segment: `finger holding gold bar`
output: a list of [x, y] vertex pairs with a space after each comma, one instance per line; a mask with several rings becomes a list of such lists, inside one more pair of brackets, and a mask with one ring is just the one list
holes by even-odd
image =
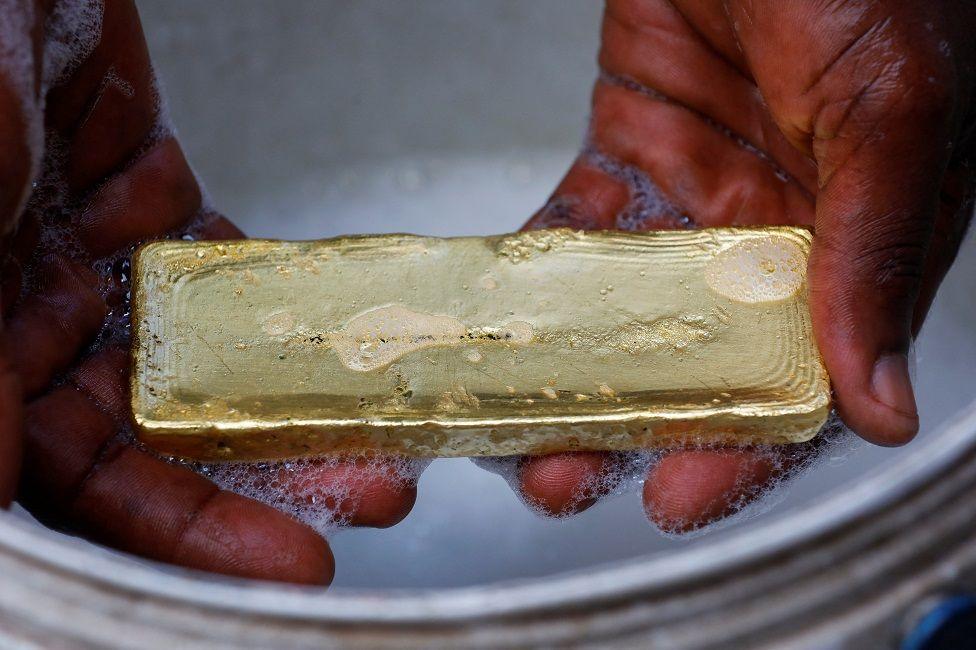
[[812, 337], [805, 278], [812, 233], [803, 228], [769, 227], [640, 233], [546, 230], [496, 237], [443, 239], [403, 235], [349, 237], [318, 241], [156, 242], [140, 248], [134, 259], [132, 410], [141, 440], [165, 453], [196, 460], [254, 460], [370, 450], [428, 457], [533, 454], [572, 450], [621, 450], [700, 442], [734, 444], [803, 442], [815, 436], [830, 408], [829, 381]]

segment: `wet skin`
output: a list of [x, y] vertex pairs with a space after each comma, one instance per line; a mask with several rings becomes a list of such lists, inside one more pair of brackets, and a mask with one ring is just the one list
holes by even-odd
[[[696, 226], [779, 223], [815, 225], [817, 238], [808, 276], [816, 334], [834, 383], [838, 407], [846, 422], [868, 441], [902, 445], [915, 435], [919, 423], [903, 356], [958, 248], [971, 213], [973, 140], [976, 7], [970, 2], [743, 0], [620, 0], [607, 3], [591, 133], [591, 149], [644, 171]], [[132, 1], [106, 1], [101, 42], [70, 78], [48, 92], [44, 124], [66, 142], [71, 214], [64, 222], [83, 247], [81, 257], [48, 250], [39, 242], [39, 202], [18, 215], [18, 198], [30, 178], [24, 110], [9, 80], [0, 80], [0, 222], [21, 224], [3, 243], [3, 342], [0, 360], [0, 504], [16, 497], [40, 519], [118, 548], [162, 561], [240, 576], [323, 584], [331, 580], [334, 565], [326, 542], [309, 528], [257, 502], [217, 489], [204, 478], [115, 440], [127, 416], [126, 350], [118, 346], [87, 352], [107, 313], [123, 302], [124, 283], [99, 292], [90, 261], [202, 221], [198, 235], [216, 239], [243, 236], [227, 219], [201, 208], [201, 193], [175, 138], [154, 136], [156, 108], [146, 47]], [[671, 451], [647, 476], [642, 497], [651, 523], [670, 530], [691, 530], [730, 513], [789, 468], [763, 452], [731, 449]], [[522, 459], [519, 476], [523, 497], [555, 515], [589, 508], [599, 495], [579, 501], [580, 489], [613, 468], [612, 457], [594, 452]], [[354, 525], [390, 526], [410, 512], [417, 490], [352, 460], [336, 467], [313, 468], [297, 480], [350, 485], [350, 497], [338, 505]], [[540, 211], [527, 226], [611, 227], [629, 199], [627, 187], [579, 157], [553, 195], [567, 209]], [[644, 222], [646, 228], [677, 227], [685, 221], [664, 215]], [[110, 70], [132, 88], [103, 82]]]

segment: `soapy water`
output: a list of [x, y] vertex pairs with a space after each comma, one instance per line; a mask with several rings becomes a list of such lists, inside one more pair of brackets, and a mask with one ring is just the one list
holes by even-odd
[[[350, 462], [379, 476], [390, 485], [397, 487], [414, 486], [430, 463], [430, 459], [365, 455], [357, 457], [302, 458], [272, 462], [233, 462], [208, 464], [190, 463], [186, 465], [206, 476], [220, 487], [266, 503], [307, 524], [327, 537], [349, 523], [350, 515], [358, 506], [357, 484], [346, 480]], [[771, 480], [765, 485], [744, 486], [736, 491], [738, 497], [724, 509], [730, 515], [714, 522], [673, 521], [673, 529], [659, 529], [661, 534], [676, 539], [690, 539], [765, 514], [786, 497], [789, 484], [824, 463], [835, 465], [844, 462], [860, 446], [850, 431], [833, 413], [817, 437], [809, 442], [790, 445], [757, 445], [750, 447], [757, 461], [769, 464]], [[528, 509], [545, 518], [569, 518], [582, 505], [598, 498], [606, 500], [624, 496], [637, 496], [647, 474], [668, 451], [664, 450], [610, 451], [602, 471], [579, 484], [559, 513], [553, 513], [521, 490], [521, 472], [525, 459], [521, 457], [480, 457], [471, 459], [477, 466], [502, 478]], [[699, 451], [719, 448], [704, 444], [682, 449]]]
[[[19, 100], [26, 126], [30, 163], [30, 179], [40, 176], [42, 161], [46, 156], [43, 121], [44, 103], [47, 92], [51, 87], [69, 76], [80, 63], [92, 52], [100, 37], [103, 8], [103, 0], [59, 0], [52, 8], [44, 24], [43, 70], [40, 76], [40, 87], [36, 83], [35, 49], [29, 40], [35, 20], [36, 3], [31, 0], [0, 0], [0, 75]], [[22, 189], [17, 209], [22, 210], [31, 194], [30, 183]]]
[[[789, 445], [754, 445], [749, 447], [757, 460], [769, 464], [771, 480], [764, 485], [746, 486], [736, 490], [737, 496], [725, 509], [729, 516], [711, 522], [695, 521], [672, 521], [673, 528], [659, 528], [660, 534], [677, 539], [691, 539], [765, 514], [785, 498], [790, 482], [803, 476], [824, 461], [833, 464], [842, 463], [860, 447], [850, 429], [832, 412], [816, 438], [808, 442]], [[663, 449], [622, 452], [610, 452], [609, 462], [603, 464], [604, 470], [588, 481], [581, 483], [574, 491], [561, 513], [554, 514], [522, 492], [520, 484], [523, 459], [515, 457], [489, 457], [472, 459], [475, 465], [501, 476], [527, 507], [544, 517], [572, 517], [580, 505], [598, 498], [609, 499], [639, 491], [649, 471], [669, 452]], [[719, 450], [723, 448], [703, 444], [681, 447], [685, 451]]]
[[[424, 459], [363, 456], [356, 458], [313, 458], [260, 463], [186, 464], [224, 488], [268, 504], [327, 534], [347, 524], [356, 506], [356, 484], [340, 480], [349, 461], [381, 475], [393, 485], [414, 485], [431, 461]], [[44, 153], [25, 212], [41, 221], [41, 249], [90, 263], [102, 281], [101, 290], [109, 308], [102, 330], [87, 352], [94, 352], [107, 345], [126, 344], [130, 341], [129, 306], [130, 260], [133, 247], [94, 261], [89, 259], [71, 224], [90, 197], [70, 198], [65, 180], [66, 145], [55, 133], [44, 134]], [[719, 524], [697, 528], [697, 533], [761, 514], [781, 499], [790, 477], [810, 471], [823, 458], [842, 459], [851, 448], [853, 437], [834, 416], [814, 442], [786, 447], [755, 447], [756, 453], [768, 461], [777, 477], [770, 485], [741, 493], [740, 502], [728, 509], [738, 513]], [[45, 65], [44, 84], [57, 84], [95, 47], [100, 27], [101, 3], [94, 0], [72, 0], [58, 3], [47, 24], [49, 58]], [[617, 218], [617, 227], [626, 230], [642, 230], [666, 223], [670, 227], [691, 227], [692, 221], [665, 198], [647, 175], [592, 149], [584, 150], [584, 160], [628, 185], [631, 200]], [[602, 494], [607, 499], [637, 492], [649, 470], [662, 458], [663, 451], [612, 452], [603, 472], [590, 481], [580, 485], [566, 510]], [[23, 85], [24, 104], [36, 112], [44, 108], [31, 98], [30, 85], [23, 71], [34, 62], [19, 59], [15, 41], [2, 39], [32, 17], [28, 10], [21, 11], [17, 0], [0, 0], [0, 48], [0, 61], [6, 74]], [[551, 515], [520, 491], [520, 473], [524, 460], [519, 458], [475, 458], [475, 464], [502, 477], [530, 509], [542, 515]], [[155, 144], [174, 133], [162, 94], [156, 85], [157, 124], [133, 161]], [[205, 224], [216, 216], [202, 184], [203, 206], [189, 223], [167, 237], [195, 240]], [[559, 225], [560, 213], [572, 199], [557, 199], [546, 208], [552, 212], [551, 226]], [[35, 286], [28, 266], [22, 290], [28, 292]], [[112, 73], [103, 81], [125, 87], [128, 82]], [[118, 436], [136, 445], [132, 431], [125, 429]], [[676, 535], [678, 530], [662, 532]]]
[[[622, 163], [602, 153], [593, 145], [586, 143], [581, 154], [582, 162], [605, 173], [624, 184], [628, 188], [629, 201], [615, 217], [615, 228], [625, 231], [639, 231], [664, 228], [689, 228], [694, 226], [693, 220], [667, 199], [646, 173], [636, 167]], [[533, 226], [537, 228], [555, 228], [560, 227], [579, 228], [584, 227], [578, 209], [580, 202], [578, 198], [571, 195], [561, 195], [550, 198], [533, 220]]]
[[[364, 469], [394, 488], [414, 485], [431, 461], [427, 459], [400, 457], [373, 457], [364, 455], [354, 458], [329, 457], [296, 459], [276, 462], [249, 463], [189, 464], [191, 468], [207, 477], [219, 487], [265, 503], [305, 523], [326, 536], [349, 523], [350, 517], [358, 508], [361, 495], [357, 490], [358, 485], [352, 473]], [[349, 470], [351, 460], [356, 470]]]

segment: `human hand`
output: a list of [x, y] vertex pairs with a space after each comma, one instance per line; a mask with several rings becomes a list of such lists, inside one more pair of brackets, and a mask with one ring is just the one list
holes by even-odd
[[[962, 0], [817, 3], [800, 0], [608, 0], [606, 9], [588, 145], [543, 208], [526, 227], [627, 228], [645, 229], [762, 224], [814, 225], [815, 241], [807, 276], [816, 339], [832, 379], [838, 412], [863, 439], [882, 445], [903, 445], [917, 433], [918, 419], [906, 354], [957, 251], [972, 214], [976, 75], [976, 4]], [[647, 472], [643, 493], [645, 510], [655, 525], [672, 532], [688, 532], [732, 513], [776, 480], [796, 469], [817, 444], [794, 448], [671, 450]], [[517, 484], [524, 498], [555, 515], [588, 508], [609, 487], [613, 455], [577, 453], [523, 459]]]
[[[92, 12], [88, 22], [101, 23], [101, 38], [85, 44], [60, 28], [83, 25], [76, 14], [70, 24], [58, 22], [58, 3], [30, 3], [3, 19], [21, 31], [3, 35], [0, 54], [20, 56], [22, 66], [0, 65], [0, 227], [3, 236], [2, 309], [5, 325], [0, 353], [0, 505], [8, 505], [19, 485], [18, 500], [44, 522], [148, 558], [232, 575], [307, 583], [329, 583], [334, 563], [327, 542], [310, 528], [265, 505], [218, 488], [197, 473], [157, 458], [127, 441], [128, 255], [138, 242], [168, 236], [227, 239], [243, 236], [230, 222], [203, 205], [200, 188], [161, 112], [160, 101], [135, 6], [130, 0], [106, 2], [103, 16]], [[342, 492], [344, 498], [330, 506], [352, 525], [391, 526], [407, 514], [415, 499], [415, 484], [399, 480], [379, 462], [342, 461], [306, 464], [301, 472], [267, 469], [297, 503], [313, 483], [324, 493]], [[80, 59], [60, 75], [56, 71], [58, 48], [43, 48], [41, 33], [46, 30], [48, 42], [61, 36], [66, 47], [74, 46]], [[33, 190], [30, 185], [38, 167], [44, 169]], [[46, 150], [37, 137], [46, 130]]]

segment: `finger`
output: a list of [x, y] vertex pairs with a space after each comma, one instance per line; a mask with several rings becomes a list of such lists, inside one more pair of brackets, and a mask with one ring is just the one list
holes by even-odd
[[123, 164], [135, 156], [150, 135], [159, 118], [159, 103], [147, 48], [136, 8], [131, 0], [104, 3], [99, 41], [90, 54], [64, 83], [52, 89], [48, 97], [47, 125], [69, 143], [65, 171], [70, 190], [77, 191], [89, 187], [114, 172], [118, 172]]
[[812, 221], [813, 204], [810, 195], [798, 183], [785, 181], [775, 167], [689, 110], [603, 78], [596, 84], [591, 121], [592, 146], [612, 159], [646, 172], [664, 195], [702, 226], [778, 223], [808, 223]]
[[265, 505], [219, 490], [204, 478], [186, 469], [167, 464], [116, 440], [116, 422], [76, 388], [62, 387], [28, 404], [22, 500], [41, 517], [63, 521], [96, 540], [145, 557], [199, 569], [246, 577], [316, 584], [329, 583], [333, 573], [333, 561], [327, 543], [312, 530]]
[[[313, 460], [295, 464], [292, 469], [274, 465], [272, 471], [280, 491], [290, 508], [297, 511], [320, 505], [332, 512], [335, 520], [351, 526], [385, 528], [400, 522], [411, 511], [416, 499], [416, 476], [401, 471], [395, 459], [370, 458]], [[252, 485], [257, 478], [267, 484], [270, 479], [261, 476], [262, 470], [253, 466], [250, 470]]]
[[653, 524], [663, 531], [676, 534], [686, 534], [733, 514], [762, 496], [772, 482], [782, 476], [787, 467], [784, 456], [768, 450], [736, 449], [710, 450], [679, 450], [668, 453], [648, 473], [643, 490], [643, 501], [645, 512]]
[[[371, 458], [327, 460], [272, 465], [268, 470], [256, 465], [246, 469], [248, 484], [253, 487], [265, 486], [276, 481], [277, 489], [285, 500], [289, 510], [296, 511], [322, 505], [334, 512], [338, 520], [353, 526], [385, 528], [396, 524], [408, 514], [416, 499], [416, 475], [401, 470], [402, 464], [395, 459]], [[109, 347], [91, 357], [69, 375], [68, 380], [119, 423], [127, 419], [128, 407], [127, 395], [128, 355], [121, 347]]]
[[600, 62], [602, 73], [594, 91], [588, 150], [576, 163], [546, 206], [529, 221], [528, 228], [556, 226], [635, 229], [686, 228], [691, 223], [704, 226], [768, 223], [812, 224], [816, 169], [811, 159], [795, 149], [777, 128], [751, 78], [743, 72], [742, 56], [728, 57], [729, 48], [736, 46], [727, 26], [721, 26], [725, 12], [717, 6], [659, 0], [618, 0], [608, 3], [604, 18]]
[[31, 150], [27, 120], [18, 94], [0, 78], [0, 151], [5, 152], [0, 158], [0, 234], [7, 234], [13, 230], [29, 194], [34, 154]]
[[15, 494], [20, 469], [23, 419], [22, 398], [18, 377], [9, 365], [4, 354], [0, 350], [0, 508], [8, 507]]
[[109, 346], [100, 350], [71, 371], [67, 377], [68, 381], [98, 406], [100, 410], [112, 417], [119, 424], [127, 423], [129, 411], [128, 388], [128, 373], [130, 360], [127, 349], [117, 346]]
[[610, 0], [604, 17], [599, 62], [604, 74], [623, 83], [632, 90], [669, 104], [699, 118], [701, 125], [720, 133], [733, 144], [746, 149], [772, 167], [781, 169], [810, 196], [816, 191], [816, 168], [811, 159], [792, 146], [773, 122], [761, 95], [746, 70], [745, 62], [735, 43], [734, 35], [724, 18], [724, 11], [713, 3], [703, 3], [699, 0]]
[[154, 146], [122, 174], [113, 178], [98, 190], [79, 218], [78, 229], [79, 238], [93, 256], [101, 257], [131, 244], [167, 233], [188, 221], [200, 208], [201, 196], [198, 184], [177, 142], [171, 138], [166, 138]]
[[[811, 309], [817, 341], [832, 379], [840, 415], [860, 436], [879, 444], [904, 444], [918, 431], [918, 415], [906, 355], [942, 178], [951, 150], [959, 108], [956, 90], [968, 82], [942, 49], [936, 27], [944, 21], [936, 6], [895, 3], [865, 6], [865, 12], [848, 11], [840, 5], [829, 11], [816, 11], [810, 3], [775, 1], [733, 3], [732, 13], [744, 50], [773, 113], [791, 138], [814, 152], [819, 168], [815, 243], [809, 266]], [[809, 69], [784, 75], [784, 60], [804, 61]], [[803, 24], [802, 30], [781, 30], [782, 23]], [[932, 31], [920, 28], [924, 20], [932, 20]]]
[[94, 288], [98, 280], [90, 269], [59, 256], [51, 255], [44, 259], [35, 270], [37, 290], [22, 301], [10, 316], [3, 337], [3, 344], [12, 366], [20, 376], [25, 395], [29, 397], [35, 395], [46, 386], [57, 373], [63, 371], [77, 356], [80, 350], [90, 342], [100, 329], [105, 315], [105, 304]]
[[615, 487], [615, 481], [610, 478], [615, 475], [613, 471], [615, 465], [610, 454], [599, 452], [569, 452], [543, 456], [527, 457], [521, 462], [518, 477], [520, 494], [527, 502], [549, 516], [559, 517], [582, 512], [593, 505]]
[[37, 101], [39, 60], [37, 29], [44, 21], [32, 0], [23, 1], [4, 6], [3, 49], [5, 53], [0, 63], [0, 152], [4, 152], [0, 159], [0, 237], [13, 231], [30, 191], [32, 178], [39, 165], [42, 145], [41, 109]]
[[562, 180], [545, 206], [534, 215], [522, 228], [530, 229], [565, 227], [587, 230], [612, 229], [616, 226], [616, 217], [625, 207], [629, 199], [629, 190], [625, 184], [592, 165], [583, 156], [576, 161]]
[[13, 237], [0, 275], [0, 290], [2, 294], [0, 298], [0, 316], [4, 317], [10, 313], [15, 303], [20, 297], [23, 283], [25, 266], [35, 251], [36, 244], [40, 237], [40, 225], [35, 215], [24, 215], [18, 223], [16, 233]]
[[245, 238], [245, 234], [234, 224], [220, 214], [210, 213], [204, 216], [204, 220], [199, 229], [195, 234], [199, 239], [208, 240], [232, 240]]
[[[31, 182], [40, 162], [42, 139], [40, 108], [38, 102], [40, 61], [39, 32], [44, 20], [31, 0], [4, 5], [2, 42], [0, 47], [5, 53], [0, 63], [0, 180], [0, 253], [3, 258], [0, 271], [0, 337], [4, 328], [3, 321], [20, 292], [21, 274], [21, 261], [10, 248], [10, 243], [31, 189]], [[9, 506], [16, 489], [21, 460], [22, 429], [23, 423], [21, 383], [7, 353], [0, 344], [0, 509]]]

